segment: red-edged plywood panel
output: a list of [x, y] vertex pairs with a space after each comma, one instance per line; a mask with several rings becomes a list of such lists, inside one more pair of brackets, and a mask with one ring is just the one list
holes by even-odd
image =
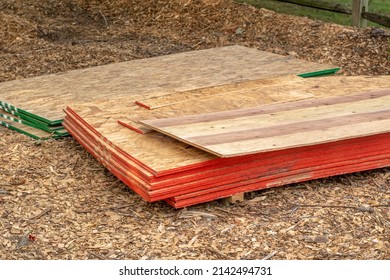
[[[77, 120], [67, 117], [64, 124], [78, 140], [84, 146], [115, 175], [127, 185], [149, 201], [165, 200], [172, 205], [179, 208], [228, 196], [240, 192], [244, 192], [296, 182], [313, 179], [350, 172], [358, 171], [390, 165], [390, 133], [353, 139], [324, 144], [266, 153], [229, 159], [230, 160], [221, 159], [221, 163], [176, 173], [161, 177], [143, 177], [137, 171], [133, 164], [129, 166], [127, 161], [120, 160], [122, 155], [118, 153], [116, 149], [109, 149], [103, 154], [101, 148], [97, 148], [92, 135], [78, 128]], [[150, 183], [150, 178], [154, 179], [154, 188]]]

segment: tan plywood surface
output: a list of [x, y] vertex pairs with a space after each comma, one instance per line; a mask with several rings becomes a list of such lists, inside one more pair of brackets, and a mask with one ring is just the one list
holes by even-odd
[[[73, 110], [99, 133], [139, 161], [156, 171], [161, 171], [199, 163], [215, 158], [216, 156], [166, 136], [157, 132], [153, 132], [142, 135], [118, 124], [118, 120], [140, 126], [136, 121], [141, 120], [193, 115], [225, 111], [264, 105], [278, 104], [289, 99], [284, 96], [297, 96], [301, 102], [309, 100], [308, 98], [301, 99], [304, 95], [314, 99], [320, 98], [344, 95], [349, 95], [365, 91], [371, 91], [390, 87], [390, 81], [388, 76], [376, 77], [353, 77], [334, 76], [328, 77], [305, 79], [294, 77], [287, 77], [268, 79], [262, 85], [259, 80], [256, 86], [250, 87], [252, 93], [243, 98], [238, 97], [233, 89], [225, 94], [218, 94], [214, 96], [208, 96], [204, 99], [200, 98], [186, 102], [179, 102], [153, 110], [148, 110], [135, 104], [135, 101], [140, 100], [140, 96], [124, 99], [121, 103], [115, 100], [97, 101], [71, 106]], [[280, 92], [277, 96], [274, 92]], [[281, 99], [275, 98], [279, 96]]]
[[265, 52], [241, 46], [230, 46], [227, 47], [188, 52], [152, 58], [142, 59], [56, 74], [2, 83], [0, 87], [0, 101], [2, 101], [50, 120], [58, 120], [64, 117], [63, 109], [68, 105], [79, 104], [86, 101], [130, 98], [137, 94], [141, 99], [150, 96], [163, 95], [174, 91], [179, 92], [201, 88], [288, 74], [297, 74], [328, 69], [334, 67]]
[[188, 117], [182, 117], [142, 121], [142, 123], [177, 139], [222, 157], [228, 157], [311, 145], [376, 134], [390, 132], [390, 88], [378, 91], [366, 92], [359, 94], [293, 102], [267, 106], [260, 106], [255, 108], [196, 115]]

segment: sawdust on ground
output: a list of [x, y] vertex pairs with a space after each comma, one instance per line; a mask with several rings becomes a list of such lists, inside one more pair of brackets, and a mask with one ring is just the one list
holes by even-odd
[[[387, 168], [324, 179], [246, 194], [246, 200], [231, 206], [215, 201], [180, 210], [174, 210], [163, 202], [146, 203], [106, 170], [76, 142], [70, 138], [54, 141], [38, 142], [0, 127], [0, 255], [0, 259], [259, 259], [267, 257], [274, 259], [390, 259], [390, 169]], [[372, 28], [361, 30], [290, 16], [227, 1], [185, 0], [122, 0], [118, 1], [98, 0], [83, 1], [69, 0], [58, 1], [42, 0], [3, 0], [0, 5], [0, 81], [17, 79], [110, 63], [210, 47], [239, 44], [277, 53], [343, 67], [342, 74], [390, 75], [388, 34], [384, 30]]]

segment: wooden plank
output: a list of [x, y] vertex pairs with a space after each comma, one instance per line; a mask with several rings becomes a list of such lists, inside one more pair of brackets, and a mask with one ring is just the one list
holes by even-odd
[[312, 100], [307, 100], [278, 104], [270, 107], [264, 106], [246, 110], [229, 111], [216, 114], [206, 114], [180, 118], [171, 118], [159, 120], [147, 120], [140, 123], [189, 144], [222, 157], [228, 157], [316, 144], [382, 133], [390, 131], [390, 88], [378, 91], [363, 93], [353, 95]]
[[372, 13], [365, 11], [364, 12], [363, 10], [362, 15], [363, 18], [376, 23], [384, 26], [388, 28], [390, 28], [390, 16], [388, 15]]
[[31, 115], [49, 123], [62, 120], [64, 116], [63, 111], [67, 105], [77, 104], [93, 100], [123, 99], [135, 96], [142, 98], [152, 95], [161, 95], [175, 91], [185, 91], [200, 88], [281, 75], [325, 70], [334, 67], [283, 56], [241, 46], [231, 46], [227, 47], [181, 53], [158, 57], [136, 60], [72, 71], [56, 74], [2, 83], [0, 87], [0, 101], [14, 107], [18, 110], [22, 110], [24, 114]]
[[241, 202], [244, 201], [244, 193], [242, 192], [243, 193], [234, 194], [230, 196], [225, 198], [223, 202], [226, 206], [227, 205], [233, 204], [237, 202]]

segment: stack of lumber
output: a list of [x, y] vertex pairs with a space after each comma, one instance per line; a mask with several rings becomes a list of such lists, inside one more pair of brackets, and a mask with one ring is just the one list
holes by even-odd
[[91, 102], [66, 108], [65, 126], [81, 144], [117, 177], [148, 201], [164, 200], [173, 206], [178, 208], [250, 191], [318, 178], [382, 167], [390, 165], [390, 82], [388, 77], [343, 77], [339, 76], [305, 79], [294, 76], [262, 79], [183, 92], [179, 94], [175, 92], [144, 98], [135, 96], [119, 101]]
[[32, 115], [28, 114], [28, 112], [19, 109], [0, 100], [0, 125], [4, 126], [10, 129], [26, 135], [38, 140], [44, 140], [52, 138], [58, 138], [70, 135], [69, 134], [62, 125], [62, 121], [58, 123], [56, 122], [46, 122]]
[[86, 101], [116, 99], [134, 95], [161, 94], [174, 91], [180, 92], [205, 87], [288, 74], [294, 74], [307, 77], [332, 74], [340, 69], [329, 66], [260, 51], [254, 49], [238, 46], [228, 47], [177, 54], [161, 57], [138, 60], [80, 70], [71, 71], [64, 73], [2, 83], [0, 89], [0, 124], [37, 139], [44, 139], [52, 137], [59, 137], [67, 135], [62, 126], [65, 105], [78, 104]]
[[[281, 56], [239, 46], [231, 46], [132, 61], [23, 80], [3, 83], [0, 89], [0, 99], [4, 108], [11, 108], [10, 113], [33, 117], [46, 124], [62, 124], [71, 135], [111, 172], [146, 200], [151, 202], [163, 200], [175, 207], [179, 208], [255, 190], [318, 178], [382, 167], [390, 165], [390, 129], [389, 112], [390, 81], [388, 77], [359, 77], [323, 76], [336, 72], [338, 68]], [[15, 123], [28, 121], [20, 117]]]

